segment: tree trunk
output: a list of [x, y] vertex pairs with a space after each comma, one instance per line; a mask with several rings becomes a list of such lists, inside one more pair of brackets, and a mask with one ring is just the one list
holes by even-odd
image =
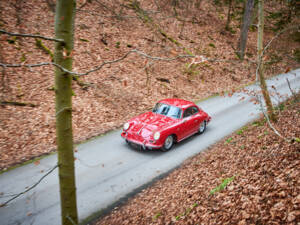
[[54, 13], [55, 11], [56, 6], [55, 8], [55, 2], [52, 0], [46, 0], [46, 2], [50, 10]]
[[254, 0], [248, 0], [246, 4], [244, 13], [243, 18], [242, 27], [240, 33], [240, 37], [238, 43], [237, 50], [237, 54], [242, 61], [244, 58], [245, 51], [247, 42], [248, 33], [251, 21], [252, 14], [254, 5]]
[[264, 68], [262, 55], [263, 51], [263, 42], [264, 22], [264, 15], [263, 11], [264, 7], [264, 3], [263, 0], [258, 0], [258, 70], [260, 82], [260, 84], [262, 92], [267, 108], [269, 118], [273, 121], [276, 121], [275, 115], [273, 109], [272, 103], [269, 94], [264, 76]]
[[228, 9], [227, 20], [225, 28], [226, 30], [230, 30], [231, 15], [232, 4], [232, 0], [229, 0], [229, 1], [228, 5], [229, 3]]
[[[72, 87], [71, 89], [72, 77], [69, 73], [62, 72], [59, 68], [55, 68], [55, 84], [56, 106], [56, 124], [57, 146], [58, 156], [59, 174], [61, 209], [61, 217], [63, 225], [71, 225], [78, 224], [75, 178], [74, 163], [73, 146], [72, 123]], [[57, 39], [63, 39], [65, 43], [56, 42], [54, 59], [56, 64], [58, 64], [70, 71], [72, 70], [72, 53], [73, 47], [74, 27], [76, 3], [75, 0], [57, 0], [56, 3], [55, 28], [55, 34]]]

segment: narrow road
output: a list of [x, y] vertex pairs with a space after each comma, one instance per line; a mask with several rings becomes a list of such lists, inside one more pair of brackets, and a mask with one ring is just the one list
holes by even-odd
[[[202, 151], [246, 124], [258, 118], [261, 113], [260, 105], [253, 104], [251, 95], [244, 93], [236, 93], [232, 96], [214, 97], [197, 104], [212, 116], [212, 120], [204, 134], [199, 136], [196, 135], [178, 144], [170, 151], [165, 153], [158, 151], [141, 152], [128, 147], [120, 137], [121, 130], [114, 131], [104, 136], [99, 137], [77, 146], [76, 161], [76, 176], [78, 203], [78, 209], [80, 221], [121, 200], [147, 184], [177, 167], [186, 159]], [[23, 224], [52, 225], [60, 224], [60, 211], [57, 169], [41, 181], [39, 185], [0, 209], [0, 224], [7, 225]], [[58, 156], [54, 154], [41, 160], [39, 165], [29, 164], [4, 173], [0, 175], [0, 205], [13, 195], [23, 191], [31, 186], [56, 165]], [[276, 104], [291, 95], [286, 79], [287, 77], [294, 91], [300, 91], [300, 68], [287, 74], [279, 75], [268, 81], [269, 88], [273, 85], [280, 94], [275, 93], [272, 100]], [[247, 92], [258, 90], [257, 85], [247, 86]], [[269, 91], [275, 91], [272, 87]]]

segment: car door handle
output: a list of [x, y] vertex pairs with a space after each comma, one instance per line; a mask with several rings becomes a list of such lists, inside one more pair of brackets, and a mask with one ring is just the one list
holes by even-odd
[[195, 123], [199, 121], [197, 120], [194, 121]]

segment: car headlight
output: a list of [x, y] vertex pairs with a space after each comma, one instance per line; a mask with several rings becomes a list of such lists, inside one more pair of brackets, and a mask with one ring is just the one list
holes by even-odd
[[160, 132], [155, 132], [153, 136], [154, 140], [158, 140], [160, 137]]
[[124, 130], [127, 130], [129, 127], [130, 126], [129, 123], [125, 123], [123, 127]]

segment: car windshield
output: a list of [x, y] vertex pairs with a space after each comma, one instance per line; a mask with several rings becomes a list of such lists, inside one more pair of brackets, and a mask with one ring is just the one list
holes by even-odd
[[152, 112], [163, 115], [170, 117], [179, 119], [180, 117], [181, 119], [181, 114], [182, 110], [180, 108], [173, 106], [161, 103], [157, 103], [152, 111]]

